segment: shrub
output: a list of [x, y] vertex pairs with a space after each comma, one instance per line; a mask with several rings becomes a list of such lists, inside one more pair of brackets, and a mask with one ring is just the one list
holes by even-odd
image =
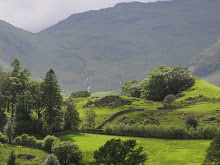
[[43, 149], [49, 152], [51, 152], [52, 147], [54, 142], [58, 142], [59, 140], [57, 137], [48, 135], [48, 136], [45, 137], [43, 141]]
[[114, 135], [129, 136], [145, 137], [150, 138], [154, 138], [173, 139], [191, 139], [189, 138], [198, 139], [210, 139], [214, 138], [217, 134], [218, 133], [218, 129], [216, 127], [212, 126], [198, 127], [197, 130], [196, 130], [192, 128], [188, 131], [186, 129], [176, 126], [166, 126], [146, 125], [139, 125], [133, 124], [135, 125], [117, 124], [107, 124], [103, 129], [106, 134]]
[[12, 151], [9, 156], [7, 161], [7, 165], [15, 165], [16, 155], [15, 157], [14, 151]]
[[189, 127], [193, 127], [195, 130], [198, 125], [198, 122], [194, 117], [193, 115], [187, 115], [184, 119], [185, 124]]
[[72, 92], [71, 97], [75, 98], [84, 97], [90, 97], [91, 95], [92, 94], [87, 91], [78, 91], [73, 93]]
[[32, 147], [41, 148], [40, 143], [39, 144], [37, 140], [34, 136], [30, 136], [27, 134], [22, 134], [22, 135], [15, 138], [14, 140], [14, 144], [23, 146]]
[[171, 106], [175, 99], [175, 96], [173, 94], [169, 94], [171, 95], [168, 95], [164, 98], [163, 103], [168, 106]]
[[19, 121], [15, 122], [15, 130], [16, 134], [20, 135], [26, 133], [28, 134], [33, 133], [33, 129], [32, 124], [30, 121], [26, 121], [22, 120], [23, 121]]
[[75, 144], [69, 141], [62, 141], [64, 142], [56, 143], [54, 144], [52, 148], [53, 153], [58, 157], [60, 164], [69, 164], [73, 163], [75, 164], [79, 164], [80, 161], [82, 156], [78, 146]]
[[2, 132], [0, 132], [0, 142], [3, 143], [7, 143], [8, 141], [7, 135], [6, 137], [3, 133], [2, 135]]
[[60, 164], [57, 158], [54, 154], [50, 154], [44, 161], [42, 164], [43, 165], [60, 165]]

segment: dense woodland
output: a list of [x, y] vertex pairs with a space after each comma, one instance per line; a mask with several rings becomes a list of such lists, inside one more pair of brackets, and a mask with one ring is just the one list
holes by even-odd
[[[97, 116], [94, 109], [103, 106], [108, 106], [115, 108], [128, 104], [129, 106], [132, 101], [126, 100], [126, 97], [146, 100], [153, 104], [163, 104], [162, 110], [165, 109], [177, 108], [174, 104], [177, 95], [184, 91], [195, 84], [195, 78], [186, 67], [174, 67], [160, 66], [149, 73], [149, 76], [140, 83], [136, 80], [131, 80], [124, 83], [121, 88], [121, 93], [125, 98], [117, 96], [105, 97], [101, 99], [93, 98], [94, 101], [89, 100], [84, 106], [83, 115], [81, 118], [76, 106], [78, 98], [88, 98], [92, 95], [86, 91], [78, 91], [71, 94], [67, 99], [63, 100], [62, 93], [55, 73], [51, 68], [46, 74], [44, 80], [36, 80], [30, 77], [31, 75], [28, 69], [22, 69], [19, 60], [15, 59], [11, 64], [11, 72], [0, 71], [0, 143], [23, 146], [40, 149], [45, 151], [50, 154], [42, 164], [82, 164], [81, 160], [83, 156], [79, 146], [70, 141], [61, 141], [57, 136], [50, 136], [55, 133], [63, 133], [67, 131], [76, 132], [89, 132], [98, 133], [96, 121]], [[184, 118], [186, 128], [173, 125], [158, 125], [158, 123], [140, 124], [133, 122], [117, 124], [108, 123], [103, 128], [102, 133], [106, 134], [149, 138], [172, 139], [212, 139], [216, 137], [220, 128], [211, 125], [203, 126], [198, 126], [198, 121], [193, 115], [189, 115]], [[106, 144], [94, 152], [94, 160], [91, 164], [102, 164], [106, 165], [113, 164], [134, 165], [144, 163], [148, 156], [141, 146], [137, 147], [136, 140], [129, 140], [123, 141], [119, 139], [113, 139], [106, 142]], [[204, 163], [211, 162], [215, 162], [219, 163], [219, 147], [219, 138], [218, 136], [207, 151], [207, 157]], [[17, 158], [13, 151], [12, 151], [8, 159], [8, 164], [13, 164]], [[209, 153], [215, 153], [215, 156]], [[203, 100], [208, 98], [202, 98]]]

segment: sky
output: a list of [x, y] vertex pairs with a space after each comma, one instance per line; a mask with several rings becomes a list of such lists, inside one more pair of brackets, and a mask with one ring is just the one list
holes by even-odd
[[[78, 13], [90, 10], [97, 10], [103, 8], [111, 7], [118, 3], [125, 2], [130, 2], [135, 1], [133, 0], [0, 0], [0, 19], [9, 23], [15, 26], [31, 32], [38, 32], [50, 26], [55, 24], [60, 21], [75, 13]], [[154, 2], [159, 0], [135, 0], [136, 1], [148, 3], [146, 2]]]

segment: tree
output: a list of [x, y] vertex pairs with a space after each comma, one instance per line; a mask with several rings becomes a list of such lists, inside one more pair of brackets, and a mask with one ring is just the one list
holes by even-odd
[[121, 94], [124, 94], [130, 96], [139, 98], [141, 93], [140, 90], [140, 86], [139, 88], [138, 81], [134, 79], [133, 80], [127, 81], [124, 83], [125, 84], [121, 86]]
[[60, 165], [60, 164], [57, 157], [53, 154], [50, 154], [44, 161], [42, 164], [43, 165]]
[[91, 93], [87, 91], [78, 91], [73, 93], [72, 92], [71, 97], [75, 98], [82, 97], [90, 97], [91, 95]]
[[206, 152], [206, 156], [205, 160], [203, 164], [206, 165], [220, 165], [220, 134], [218, 134], [216, 138], [212, 141], [209, 147]]
[[12, 151], [9, 156], [7, 161], [7, 165], [15, 165], [16, 155], [15, 157], [14, 151]]
[[61, 106], [62, 102], [62, 97], [60, 88], [58, 84], [57, 78], [53, 70], [51, 68], [46, 74], [45, 78], [43, 81], [42, 88], [44, 92], [43, 95], [44, 102], [46, 107], [46, 118], [49, 125], [50, 125], [54, 122], [53, 121], [57, 115], [57, 112], [52, 108], [58, 108]]
[[95, 159], [94, 164], [101, 165], [134, 165], [143, 164], [147, 159], [147, 155], [143, 152], [143, 148], [141, 147], [136, 148], [137, 142], [136, 144], [136, 140], [129, 140], [123, 141], [120, 139], [112, 139], [108, 141], [107, 141], [104, 146], [101, 146], [98, 151], [95, 151], [94, 154], [93, 158]]
[[171, 95], [168, 95], [164, 98], [163, 103], [166, 105], [171, 106], [172, 104], [175, 100], [175, 96], [173, 94], [169, 94]]
[[67, 106], [66, 112], [64, 116], [64, 129], [67, 130], [76, 130], [78, 127], [80, 123], [79, 114], [76, 109], [73, 103], [71, 104], [72, 103], [68, 103]]
[[193, 115], [187, 115], [184, 119], [185, 124], [190, 127], [193, 127], [195, 130], [198, 125], [198, 122], [194, 117]]
[[40, 120], [42, 116], [41, 117], [41, 113], [44, 107], [45, 107], [44, 103], [43, 94], [44, 94], [42, 85], [42, 81], [31, 80], [28, 85], [29, 87], [29, 89], [32, 101], [32, 104], [34, 108], [33, 109], [36, 113], [38, 117], [38, 120]]
[[13, 122], [9, 119], [7, 122], [7, 123], [4, 128], [4, 134], [8, 137], [9, 141], [10, 145], [11, 144], [13, 137], [14, 133], [14, 129]]
[[93, 107], [90, 107], [84, 110], [83, 128], [83, 129], [90, 130], [96, 129], [95, 128], [96, 121], [95, 123], [95, 121], [96, 115], [93, 109]]
[[190, 87], [194, 84], [195, 80], [194, 77], [189, 74], [191, 72], [185, 67], [176, 67], [172, 68], [162, 65], [150, 72], [148, 78], [144, 79], [140, 84], [141, 90], [141, 97], [147, 99], [155, 101], [162, 101], [167, 95], [172, 94], [177, 94], [177, 93]]
[[77, 165], [80, 161], [82, 157], [81, 152], [79, 149], [79, 147], [75, 144], [69, 141], [65, 141], [58, 143], [54, 144], [52, 149], [53, 153], [57, 156], [61, 165], [67, 165], [73, 163]]

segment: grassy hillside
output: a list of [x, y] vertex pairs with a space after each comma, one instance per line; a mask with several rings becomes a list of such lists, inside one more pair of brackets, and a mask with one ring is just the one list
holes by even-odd
[[18, 156], [18, 154], [27, 154], [35, 156], [35, 158], [29, 160], [24, 158], [25, 157], [16, 158], [16, 164], [32, 164], [34, 165], [41, 164], [47, 156], [49, 154], [41, 150], [30, 148], [20, 146], [8, 145], [4, 144], [0, 144], [0, 164], [2, 165], [7, 163], [8, 156], [9, 156], [12, 150], [13, 150], [16, 156]]
[[[220, 36], [220, 12], [219, 8], [220, 4], [219, 0], [186, 0], [175, 0], [166, 2], [144, 3], [135, 2], [131, 3], [122, 3], [110, 8], [71, 15], [70, 17], [45, 30], [40, 33], [34, 34], [14, 27], [0, 20], [0, 64], [8, 64], [16, 57], [20, 59], [23, 66], [29, 68], [35, 77], [42, 78], [50, 68], [54, 69], [58, 77], [64, 92], [68, 94], [77, 90], [85, 90], [89, 87], [91, 92], [117, 90], [126, 81], [132, 79], [142, 80], [146, 77], [145, 73], [162, 64], [170, 66], [183, 65], [187, 65], [191, 59], [199, 54]], [[2, 65], [5, 69], [7, 65]], [[213, 78], [212, 82], [217, 82]]]
[[207, 81], [218, 86], [220, 86], [220, 39], [219, 39], [212, 45], [201, 53], [202, 54], [198, 56], [192, 60], [190, 64], [190, 68], [193, 72], [194, 75], [198, 76]]
[[96, 149], [97, 151], [99, 147], [105, 144], [106, 141], [115, 138], [119, 138], [123, 140], [132, 139], [137, 140], [138, 145], [144, 147], [144, 151], [149, 155], [149, 160], [145, 164], [156, 165], [154, 164], [161, 165], [174, 165], [179, 164], [200, 165], [204, 160], [204, 154], [210, 143], [210, 140], [168, 140], [156, 139], [142, 138], [132, 137], [110, 136], [104, 135], [88, 134], [84, 134], [80, 133], [80, 134], [69, 135], [60, 137], [61, 140], [69, 140], [73, 141], [78, 144], [83, 153], [83, 162], [89, 162], [93, 160], [93, 154]]
[[[163, 125], [177, 125], [186, 128], [184, 121], [184, 117], [189, 114], [193, 114], [196, 118], [200, 125], [204, 125], [209, 124], [213, 125], [220, 126], [220, 118], [219, 111], [215, 111], [220, 109], [220, 88], [201, 80], [196, 78], [195, 84], [192, 87], [181, 93], [182, 97], [176, 99], [172, 107], [167, 109], [157, 110], [164, 105], [159, 102], [153, 102], [141, 99], [123, 96], [120, 96], [125, 99], [132, 101], [132, 105], [125, 105], [112, 109], [108, 106], [104, 106], [94, 107], [94, 110], [97, 116], [96, 119], [96, 126], [98, 126], [106, 120], [116, 113], [124, 110], [137, 109], [144, 109], [144, 111], [138, 112], [134, 112], [117, 116], [111, 123], [120, 123], [124, 122], [128, 123], [150, 124]], [[76, 107], [80, 114], [80, 117], [83, 118], [83, 113], [85, 109], [82, 108], [89, 100], [94, 102], [100, 99], [98, 98], [78, 98], [80, 99], [75, 99]], [[212, 116], [215, 120], [208, 121]], [[124, 116], [128, 119], [122, 120]]]

